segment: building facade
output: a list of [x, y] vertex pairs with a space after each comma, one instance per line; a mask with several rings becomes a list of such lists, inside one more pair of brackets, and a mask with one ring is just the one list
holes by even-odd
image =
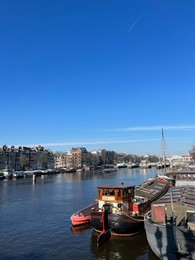
[[5, 145], [4, 146], [0, 148], [0, 170], [4, 169], [16, 171], [36, 170], [40, 170], [53, 169], [54, 167], [54, 156], [52, 152], [48, 150], [41, 146], [35, 147], [24, 147], [20, 146], [16, 148], [13, 146], [9, 147]]

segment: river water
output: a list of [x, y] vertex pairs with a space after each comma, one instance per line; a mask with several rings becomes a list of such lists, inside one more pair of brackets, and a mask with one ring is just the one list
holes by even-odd
[[112, 238], [98, 248], [96, 243], [97, 235], [89, 226], [84, 227], [81, 229], [71, 227], [70, 217], [73, 213], [89, 204], [94, 199], [97, 197], [97, 186], [103, 184], [119, 184], [122, 182], [125, 184], [136, 185], [154, 176], [159, 172], [155, 168], [147, 169], [129, 169], [125, 168], [112, 173], [103, 173], [99, 171], [78, 173], [69, 173], [37, 177], [35, 184], [31, 178], [12, 180], [6, 180], [0, 181], [0, 260], [44, 259], [90, 259], [113, 260], [118, 259], [127, 260], [144, 259], [157, 260], [156, 256], [152, 253], [147, 243], [145, 232], [139, 235], [131, 238]]

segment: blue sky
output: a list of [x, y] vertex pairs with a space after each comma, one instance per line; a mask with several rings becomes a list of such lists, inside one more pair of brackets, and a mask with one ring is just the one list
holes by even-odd
[[186, 154], [195, 144], [195, 123], [194, 119], [195, 79], [195, 0], [173, 0], [103, 0], [28, 0], [0, 0], [0, 50], [1, 121], [0, 134], [0, 145], [4, 144], [17, 146], [22, 145], [32, 146], [40, 144], [54, 151], [67, 151], [74, 147], [84, 146], [90, 151], [98, 149], [105, 149], [134, 154], [161, 154], [161, 128], [164, 127], [166, 154]]

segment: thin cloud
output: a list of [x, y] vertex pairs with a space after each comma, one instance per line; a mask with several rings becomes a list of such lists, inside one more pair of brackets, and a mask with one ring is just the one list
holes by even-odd
[[180, 125], [178, 126], [152, 126], [136, 127], [122, 128], [110, 130], [108, 131], [118, 132], [122, 131], [120, 132], [127, 131], [125, 132], [138, 131], [159, 131], [163, 128], [165, 130], [193, 130], [195, 129], [195, 125]]
[[[14, 144], [16, 147], [22, 145], [20, 146], [35, 147], [41, 145], [45, 147], [69, 146], [81, 146], [94, 145], [115, 144], [132, 143], [147, 142], [158, 141], [162, 139], [160, 138], [143, 138], [141, 139], [137, 139], [117, 140], [110, 140], [82, 141], [56, 142], [48, 143], [28, 144], [18, 145]], [[106, 131], [119, 132], [148, 131], [161, 131], [162, 127], [162, 126], [157, 125], [159, 126], [149, 126], [133, 127], [116, 129], [108, 130], [103, 130]], [[179, 125], [177, 126], [163, 126], [164, 131], [165, 130], [180, 130], [184, 131], [191, 130], [195, 130], [195, 125]], [[180, 140], [179, 136], [174, 138], [166, 138], [166, 141], [173, 141]], [[187, 137], [184, 139], [188, 139]]]
[[[104, 140], [96, 141], [91, 141], [73, 142], [66, 142], [48, 143], [30, 144], [20, 145], [22, 146], [35, 147], [40, 145], [45, 146], [51, 146], [49, 147], [56, 146], [72, 146], [76, 145], [78, 146], [87, 145], [91, 145], [108, 144], [126, 143], [140, 142], [145, 141], [151, 141], [160, 140], [158, 139], [134, 139], [130, 140], [116, 140], [108, 141]], [[19, 145], [14, 145], [17, 146]]]
[[[73, 142], [66, 142], [48, 143], [30, 144], [21, 145], [21, 146], [34, 147], [41, 145], [45, 147], [49, 147], [64, 146], [75, 146], [92, 145], [110, 144], [114, 144], [131, 143], [146, 142], [157, 141], [162, 140], [159, 138], [148, 138], [144, 139], [137, 139], [119, 140], [114, 140], [108, 141], [104, 140], [96, 141], [91, 141]], [[177, 140], [180, 138], [172, 138], [168, 140]], [[19, 145], [14, 145], [17, 146]]]

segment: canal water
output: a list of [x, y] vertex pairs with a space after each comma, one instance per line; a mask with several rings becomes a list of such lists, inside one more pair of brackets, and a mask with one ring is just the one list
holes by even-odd
[[35, 184], [31, 178], [12, 180], [6, 180], [0, 181], [0, 260], [47, 259], [90, 259], [113, 260], [119, 259], [126, 260], [134, 260], [143, 259], [158, 260], [148, 246], [145, 233], [139, 235], [131, 238], [112, 238], [99, 247], [96, 246], [97, 234], [88, 225], [79, 229], [71, 227], [70, 217], [73, 213], [89, 204], [94, 199], [97, 197], [97, 186], [103, 184], [119, 184], [122, 182], [125, 184], [136, 185], [152, 177], [159, 173], [156, 168], [146, 169], [129, 169], [125, 168], [112, 173], [103, 173], [99, 171], [78, 173], [68, 173], [38, 177]]

